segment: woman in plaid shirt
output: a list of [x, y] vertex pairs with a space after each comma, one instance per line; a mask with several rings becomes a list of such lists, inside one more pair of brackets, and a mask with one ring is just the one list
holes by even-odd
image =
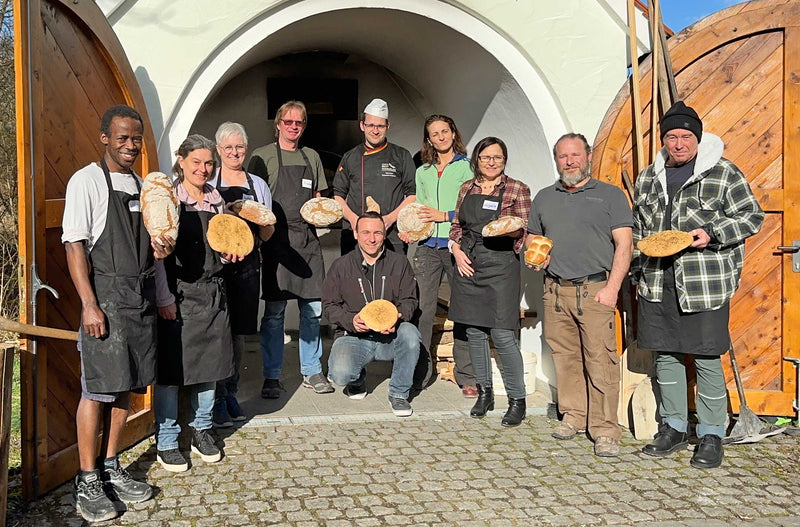
[[502, 236], [485, 238], [480, 234], [487, 223], [501, 216], [517, 216], [524, 220], [528, 218], [531, 204], [530, 192], [527, 185], [506, 175], [504, 171], [507, 158], [507, 149], [503, 141], [495, 137], [487, 137], [480, 141], [473, 150], [471, 163], [475, 178], [461, 186], [450, 233], [450, 249], [454, 256], [457, 269], [452, 286], [450, 316], [452, 321], [465, 324], [469, 350], [478, 387], [478, 398], [471, 411], [471, 417], [481, 418], [494, 407], [488, 339], [491, 335], [503, 367], [503, 379], [509, 402], [508, 410], [500, 423], [504, 426], [518, 426], [524, 418], [526, 409], [523, 363], [516, 334], [519, 327], [519, 309], [520, 287], [519, 254], [525, 235], [524, 229]]

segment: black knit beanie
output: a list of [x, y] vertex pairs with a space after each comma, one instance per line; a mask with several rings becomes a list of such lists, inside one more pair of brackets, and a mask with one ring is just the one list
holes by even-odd
[[668, 131], [675, 129], [685, 129], [691, 131], [697, 138], [699, 143], [702, 138], [703, 123], [694, 109], [685, 105], [683, 101], [678, 101], [666, 112], [660, 122], [661, 140]]

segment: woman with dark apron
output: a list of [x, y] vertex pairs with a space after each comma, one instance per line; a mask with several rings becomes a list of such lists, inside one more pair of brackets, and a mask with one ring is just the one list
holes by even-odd
[[[217, 382], [213, 415], [214, 427], [231, 427], [234, 421], [245, 421], [246, 417], [236, 398], [238, 390], [240, 365], [245, 343], [245, 336], [257, 333], [261, 263], [258, 250], [254, 250], [240, 262], [227, 264], [223, 268], [227, 297], [237, 300], [229, 304], [229, 314], [233, 344], [234, 373], [231, 377]], [[254, 200], [272, 209], [271, 194], [266, 182], [258, 176], [250, 174], [243, 169], [248, 143], [244, 127], [239, 123], [225, 122], [219, 126], [215, 135], [216, 147], [221, 163], [216, 175], [207, 183], [218, 191], [226, 205], [238, 200]], [[274, 231], [274, 226], [260, 227], [251, 225], [256, 242], [268, 240]]]
[[250, 166], [258, 159], [266, 170], [273, 201], [273, 211], [276, 216], [275, 234], [262, 247], [262, 297], [265, 301], [264, 316], [261, 323], [262, 372], [264, 379], [261, 395], [267, 399], [279, 399], [282, 388], [280, 384], [284, 355], [284, 320], [287, 301], [296, 298], [300, 314], [299, 327], [299, 360], [303, 386], [321, 394], [335, 391], [322, 372], [322, 344], [319, 331], [322, 308], [321, 302], [324, 267], [321, 248], [315, 227], [305, 222], [300, 215], [301, 206], [311, 198], [318, 197], [327, 186], [319, 156], [312, 150], [298, 145], [305, 127], [307, 116], [305, 106], [297, 101], [289, 101], [278, 109], [275, 120], [276, 142], [254, 151]]
[[519, 253], [525, 233], [524, 229], [508, 235], [486, 238], [481, 235], [483, 227], [489, 222], [501, 216], [513, 215], [526, 219], [530, 210], [530, 191], [526, 185], [505, 175], [504, 171], [507, 154], [507, 147], [499, 138], [487, 137], [479, 142], [472, 153], [471, 162], [475, 178], [462, 186], [450, 234], [451, 248], [457, 268], [451, 293], [450, 320], [467, 326], [466, 332], [469, 350], [477, 383], [478, 398], [470, 413], [472, 417], [481, 418], [494, 407], [488, 338], [490, 334], [498, 353], [509, 404], [507, 412], [500, 423], [504, 426], [518, 426], [525, 417], [526, 407], [523, 363], [517, 336], [519, 324], [520, 276]]
[[177, 178], [175, 185], [176, 194], [181, 204], [180, 225], [174, 252], [157, 269], [159, 315], [157, 377], [154, 395], [158, 460], [166, 470], [177, 472], [188, 470], [188, 464], [178, 448], [178, 391], [181, 386], [188, 388], [193, 414], [189, 421], [192, 432], [191, 449], [207, 462], [218, 462], [222, 457], [211, 432], [213, 407], [216, 381], [233, 376], [233, 351], [223, 272], [224, 263], [239, 261], [238, 257], [214, 252], [208, 244], [206, 234], [210, 218], [223, 211], [224, 204], [218, 192], [205, 182], [214, 171], [214, 142], [200, 135], [190, 135], [179, 147], [173, 171]]

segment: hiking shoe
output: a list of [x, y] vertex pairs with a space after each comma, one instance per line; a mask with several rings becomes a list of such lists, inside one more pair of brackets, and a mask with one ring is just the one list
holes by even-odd
[[393, 412], [395, 416], [400, 417], [407, 417], [412, 415], [413, 410], [410, 404], [407, 399], [403, 398], [389, 396], [389, 401]]
[[227, 428], [233, 426], [232, 418], [229, 414], [226, 399], [223, 397], [216, 397], [212, 414], [213, 415], [212, 422], [214, 427], [219, 428]]
[[157, 455], [157, 459], [164, 469], [171, 472], [182, 472], [188, 470], [188, 464], [186, 460], [177, 448], [166, 450], [158, 451]]
[[261, 391], [261, 397], [267, 399], [278, 399], [280, 396], [280, 392], [282, 389], [279, 379], [265, 379]]
[[601, 436], [596, 439], [594, 446], [594, 452], [597, 457], [616, 457], [619, 455], [620, 447], [620, 441], [611, 437]]
[[365, 385], [361, 384], [348, 384], [343, 390], [344, 395], [351, 399], [358, 400], [364, 399], [366, 397], [367, 393]]
[[555, 438], [561, 440], [568, 440], [574, 438], [579, 429], [570, 424], [562, 420], [558, 425], [553, 431], [551, 435]]
[[109, 520], [115, 518], [118, 514], [112, 501], [105, 492], [101, 478], [97, 470], [82, 475], [77, 475], [74, 482], [74, 495], [77, 511], [83, 518], [89, 522], [99, 522]]
[[199, 454], [202, 460], [209, 463], [219, 462], [222, 456], [220, 449], [217, 447], [216, 442], [211, 433], [210, 430], [200, 430], [192, 429], [192, 437], [191, 448], [192, 452]]
[[313, 389], [315, 393], [320, 394], [330, 393], [334, 392], [334, 388], [320, 372], [309, 376], [303, 376], [303, 381], [302, 385], [307, 388]]
[[233, 422], [237, 422], [244, 421], [248, 418], [241, 408], [236, 397], [232, 395], [225, 396], [225, 401], [227, 409], [228, 414]]
[[152, 497], [152, 487], [146, 483], [134, 480], [126, 469], [120, 466], [117, 461], [116, 467], [105, 466], [101, 475], [101, 479], [108, 485], [109, 490], [121, 501], [127, 503], [137, 503], [145, 501]]

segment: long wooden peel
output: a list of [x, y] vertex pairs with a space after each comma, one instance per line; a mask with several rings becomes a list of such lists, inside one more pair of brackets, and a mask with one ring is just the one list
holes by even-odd
[[78, 332], [66, 330], [26, 324], [0, 317], [0, 330], [9, 331], [31, 336], [44, 337], [65, 340], [78, 341]]
[[[636, 30], [636, 15], [635, 0], [628, 0], [629, 45], [631, 62], [631, 89], [633, 105], [634, 135], [634, 139], [636, 150], [636, 157], [633, 163], [633, 173], [637, 175], [645, 165], [641, 116], [642, 112], [641, 105], [640, 90], [640, 77], [638, 59], [638, 38]], [[633, 193], [631, 191], [631, 201], [633, 197]]]
[[651, 76], [652, 80], [651, 103], [651, 126], [650, 130], [651, 134], [651, 162], [655, 161], [659, 148], [657, 137], [658, 137], [658, 101], [660, 69], [659, 64], [660, 60], [660, 40], [657, 30], [657, 16], [658, 0], [654, 0], [653, 5], [649, 5], [649, 14], [651, 41], [652, 45], [651, 62]]

